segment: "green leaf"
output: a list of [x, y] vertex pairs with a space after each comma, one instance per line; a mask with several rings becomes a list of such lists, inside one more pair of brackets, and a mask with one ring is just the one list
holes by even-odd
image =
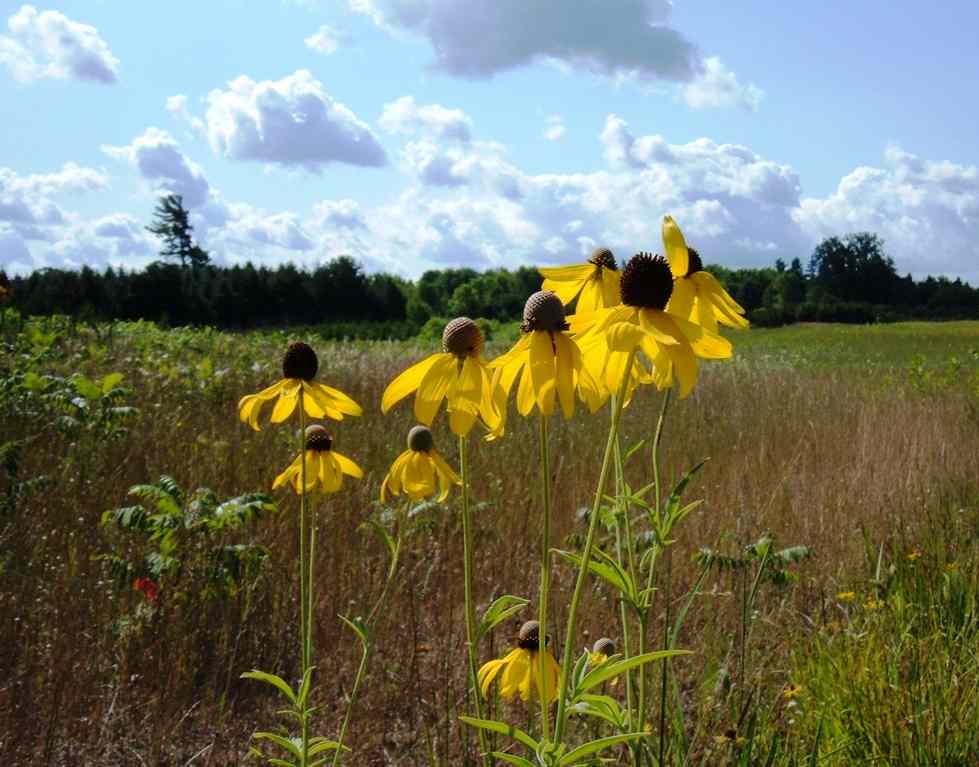
[[533, 763], [526, 759], [515, 755], [502, 752], [492, 752], [492, 756], [516, 767], [536, 767]]
[[365, 648], [369, 645], [369, 629], [360, 617], [349, 619], [342, 615], [338, 615], [341, 621], [356, 634]]
[[563, 756], [558, 763], [561, 767], [574, 764], [576, 761], [616, 745], [640, 739], [646, 736], [645, 733], [640, 732], [638, 733], [630, 733], [606, 737], [586, 743]]
[[247, 678], [265, 682], [279, 689], [293, 704], [297, 704], [297, 698], [295, 693], [285, 680], [278, 676], [257, 670], [242, 673], [240, 678]]
[[42, 392], [48, 387], [48, 381], [33, 371], [29, 371], [24, 375], [23, 384], [28, 390]]
[[681, 478], [672, 491], [667, 503], [666, 510], [666, 518], [674, 517], [680, 507], [680, 503], [682, 496], [685, 491], [687, 486], [692, 479], [704, 466], [708, 462], [709, 458], [701, 461], [691, 469]]
[[[311, 741], [312, 744], [308, 750], [308, 757], [314, 757], [322, 753], [335, 751], [341, 746], [338, 742], [321, 738], [316, 738]], [[342, 750], [346, 752], [351, 750], [343, 745]]]
[[101, 379], [101, 391], [103, 394], [107, 394], [111, 391], [125, 378], [123, 373], [116, 372], [108, 374]]
[[631, 657], [614, 663], [606, 663], [589, 672], [580, 685], [578, 692], [584, 692], [631, 669], [648, 663], [682, 655], [691, 655], [692, 651], [682, 650], [661, 650]]
[[477, 632], [477, 641], [483, 637], [500, 623], [522, 611], [530, 603], [527, 599], [511, 595], [505, 595], [498, 598], [487, 608], [482, 617]]
[[622, 457], [622, 463], [624, 464], [637, 452], [645, 445], [647, 440], [644, 438], [632, 446], [626, 451]]
[[88, 400], [93, 400], [98, 399], [102, 396], [102, 391], [101, 387], [91, 380], [81, 375], [77, 375], [73, 377], [73, 384], [78, 394]]
[[301, 759], [301, 749], [294, 740], [269, 732], [255, 732], [252, 737], [256, 740], [267, 740], [277, 745], [297, 758]]
[[[619, 592], [628, 602], [635, 606], [637, 602], [634, 583], [630, 575], [613, 560], [602, 552], [596, 549], [595, 555], [589, 562], [589, 572], [603, 579]], [[554, 553], [568, 560], [580, 568], [581, 564], [581, 557], [573, 553], [555, 549]], [[598, 561], [600, 556], [605, 561]]]
[[478, 719], [465, 716], [459, 716], [459, 720], [468, 725], [474, 727], [505, 735], [517, 741], [536, 753], [540, 745], [529, 735], [525, 732], [513, 726], [499, 721], [491, 720]]
[[316, 667], [311, 667], [306, 670], [296, 698], [297, 707], [304, 708], [311, 689], [312, 674], [315, 668]]

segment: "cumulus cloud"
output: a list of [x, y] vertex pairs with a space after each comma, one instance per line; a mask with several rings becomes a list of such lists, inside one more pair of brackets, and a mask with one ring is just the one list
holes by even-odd
[[812, 241], [849, 231], [867, 230], [876, 232], [882, 236], [899, 269], [919, 275], [926, 273], [960, 274], [979, 285], [979, 170], [977, 166], [931, 161], [893, 146], [885, 151], [883, 167], [858, 167], [841, 179], [836, 191], [824, 198], [804, 198], [794, 218]]
[[749, 111], [757, 111], [765, 92], [753, 84], [744, 85], [738, 81], [736, 75], [725, 67], [718, 57], [709, 57], [703, 61], [703, 69], [693, 81], [682, 87], [682, 94], [687, 105], [694, 109], [738, 106]]
[[360, 206], [355, 200], [349, 199], [325, 200], [316, 203], [313, 207], [313, 225], [319, 228], [356, 229], [363, 229], [366, 225]]
[[465, 142], [470, 140], [472, 123], [468, 115], [460, 109], [451, 109], [438, 104], [419, 105], [412, 96], [403, 96], [385, 105], [379, 123], [384, 130], [392, 134], [413, 135], [420, 133], [426, 133], [445, 139], [452, 139]]
[[49, 237], [48, 228], [62, 223], [65, 219], [65, 214], [52, 198], [59, 195], [105, 189], [108, 185], [108, 176], [102, 171], [80, 166], [69, 161], [59, 171], [43, 174], [20, 175], [8, 168], [0, 168], [0, 221], [17, 230], [18, 234], [25, 239], [45, 239]]
[[342, 37], [340, 33], [326, 25], [321, 25], [315, 33], [304, 39], [304, 42], [307, 48], [323, 55], [331, 55], [337, 51]]
[[363, 166], [381, 166], [387, 164], [386, 154], [369, 127], [344, 105], [335, 101], [307, 70], [299, 70], [282, 80], [256, 82], [243, 75], [230, 82], [226, 90], [215, 89], [207, 96], [206, 126], [209, 143], [214, 154], [236, 160], [251, 160], [319, 171], [327, 164], [337, 162]]
[[177, 94], [167, 98], [165, 105], [168, 112], [175, 117], [188, 123], [195, 132], [204, 134], [207, 131], [203, 120], [193, 115], [188, 108], [188, 97], [183, 94]]
[[552, 115], [547, 117], [546, 124], [542, 137], [549, 141], [556, 141], [562, 139], [566, 131], [562, 115]]
[[94, 26], [73, 21], [58, 11], [39, 11], [31, 5], [24, 5], [7, 20], [9, 35], [0, 35], [0, 62], [8, 68], [15, 79], [26, 82], [42, 79], [78, 79], [108, 84], [116, 81], [119, 62]]
[[691, 43], [668, 25], [671, 8], [670, 0], [629, 0], [613, 3], [602, 0], [579, 0], [571, 13], [565, 0], [471, 0], [463, 4], [453, 0], [348, 0], [352, 9], [369, 16], [378, 24], [394, 30], [404, 30], [427, 38], [435, 54], [435, 68], [452, 75], [475, 79], [491, 77], [498, 73], [545, 59], [555, 59], [579, 69], [610, 76], [633, 75], [643, 79], [691, 80], [697, 73], [699, 56]]
[[186, 207], [192, 208], [204, 204], [208, 197], [210, 186], [201, 168], [181, 151], [178, 144], [167, 132], [155, 127], [150, 127], [126, 146], [102, 146], [102, 151], [111, 157], [124, 160], [137, 170], [142, 178], [148, 182], [157, 193], [174, 193], [182, 196]]

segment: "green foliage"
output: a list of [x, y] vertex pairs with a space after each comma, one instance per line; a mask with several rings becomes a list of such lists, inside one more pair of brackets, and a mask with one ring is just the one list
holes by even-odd
[[116, 550], [102, 556], [117, 586], [122, 589], [129, 589], [135, 578], [148, 577], [160, 585], [186, 577], [191, 580], [204, 583], [203, 598], [225, 598], [235, 593], [243, 583], [256, 577], [268, 556], [267, 549], [255, 543], [226, 543], [222, 534], [238, 531], [251, 526], [277, 507], [265, 493], [250, 493], [223, 501], [209, 488], [199, 488], [188, 496], [173, 478], [163, 475], [156, 483], [132, 486], [128, 493], [142, 503], [104, 511], [101, 520], [102, 526], [125, 534], [124, 538], [135, 540], [138, 557], [129, 553], [133, 545], [120, 541]]

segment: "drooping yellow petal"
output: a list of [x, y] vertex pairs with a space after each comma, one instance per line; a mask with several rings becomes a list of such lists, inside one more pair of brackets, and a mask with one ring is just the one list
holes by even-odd
[[511, 349], [505, 353], [493, 359], [488, 365], [492, 369], [499, 368], [510, 364], [518, 359], [522, 360], [526, 358], [526, 353], [530, 346], [531, 339], [529, 334], [522, 334], [521, 336]]
[[436, 353], [415, 364], [397, 376], [386, 388], [382, 396], [382, 412], [386, 414], [396, 403], [418, 389], [419, 385], [428, 371], [438, 360], [446, 355], [442, 353]]
[[[596, 267], [593, 264], [588, 263], [584, 264], [572, 265], [557, 267], [540, 267], [538, 270], [544, 279], [559, 282], [581, 282], [585, 280], [595, 271]], [[553, 290], [553, 288], [547, 287], [546, 281], [542, 290]]]
[[441, 456], [437, 451], [431, 450], [430, 456], [438, 477], [441, 491], [438, 500], [443, 502], [448, 496], [452, 485], [461, 485], [461, 479]]
[[320, 474], [320, 479], [322, 487], [325, 492], [332, 493], [337, 491], [341, 488], [342, 482], [342, 470], [336, 454], [332, 451], [321, 451]]
[[590, 312], [604, 307], [602, 288], [600, 279], [597, 274], [589, 277], [583, 284], [576, 308], [576, 312]]
[[274, 480], [272, 488], [274, 490], [291, 481], [294, 475], [300, 471], [301, 463], [301, 456], [297, 456], [292, 463], [289, 464]]
[[535, 394], [531, 376], [530, 366], [529, 363], [521, 367], [523, 371], [518, 386], [516, 398], [517, 409], [520, 414], [526, 417], [532, 411], [535, 404]]
[[263, 404], [278, 396], [280, 391], [289, 383], [289, 379], [283, 379], [256, 394], [243, 396], [239, 403], [239, 416], [241, 421], [246, 423], [256, 431], [260, 430], [258, 420]]
[[494, 659], [484, 664], [478, 671], [477, 678], [483, 698], [488, 698], [489, 689], [493, 681], [501, 669], [508, 662], [504, 659]]
[[689, 319], [707, 331], [714, 334], [718, 333], [718, 325], [714, 306], [707, 294], [703, 293], [698, 293]]
[[621, 302], [621, 292], [620, 288], [621, 274], [619, 271], [606, 268], [602, 270], [602, 299], [605, 307], [613, 307], [618, 306]]
[[278, 423], [283, 421], [289, 417], [295, 409], [298, 402], [298, 394], [301, 382], [297, 380], [290, 379], [288, 384], [282, 387], [278, 400], [277, 400], [270, 419], [272, 423]]
[[420, 500], [433, 494], [436, 489], [435, 469], [428, 454], [420, 451], [414, 451], [408, 460], [405, 472], [405, 489], [412, 500]]
[[363, 471], [360, 466], [344, 455], [331, 450], [342, 473], [357, 479], [363, 478]]
[[549, 651], [545, 649], [544, 654], [545, 669], [544, 690], [545, 699], [548, 703], [552, 703], [557, 699], [560, 686], [560, 678], [561, 670], [559, 665]]
[[685, 277], [689, 268], [689, 252], [683, 234], [671, 216], [664, 216], [662, 227], [662, 236], [671, 271], [675, 277]]
[[606, 335], [607, 343], [610, 350], [617, 352], [628, 352], [638, 347], [646, 336], [644, 330], [638, 326], [629, 322], [620, 322], [613, 325], [607, 330]]
[[531, 345], [529, 357], [529, 367], [535, 400], [542, 414], [549, 417], [553, 412], [556, 394], [555, 367], [555, 356], [553, 334], [547, 331], [531, 331]]
[[[572, 340], [565, 333], [554, 333], [553, 338], [556, 351], [555, 363], [556, 383], [558, 398], [564, 417], [569, 419], [574, 415], [575, 397], [575, 381], [577, 370], [581, 368], [580, 353]], [[575, 352], [578, 353], [577, 365], [575, 365]]]
[[506, 664], [501, 681], [500, 690], [501, 696], [506, 699], [510, 699], [519, 694], [524, 701], [529, 700], [530, 695], [531, 652], [522, 648], [518, 648], [507, 656], [511, 660]]
[[458, 362], [453, 354], [445, 353], [438, 356], [435, 362], [431, 365], [419, 384], [415, 398], [414, 409], [415, 415], [419, 422], [430, 426], [448, 390], [450, 385], [458, 374], [457, 370]]
[[693, 309], [693, 305], [697, 295], [697, 289], [695, 283], [688, 277], [678, 278], [673, 280], [673, 289], [666, 308], [666, 311], [676, 316], [685, 318], [690, 318]]
[[665, 314], [656, 320], [661, 326], [665, 327], [669, 324], [675, 327], [677, 333], [683, 336], [697, 356], [709, 359], [725, 359], [731, 357], [733, 350], [731, 343], [723, 337], [687, 320]]
[[324, 394], [333, 409], [347, 415], [358, 416], [362, 415], [363, 411], [360, 405], [347, 395], [339, 390], [321, 383], [313, 383], [306, 386]]
[[402, 484], [401, 475], [403, 472], [405, 463], [411, 454], [411, 450], [406, 450], [399, 455], [392, 464], [387, 474], [382, 482], [380, 499], [382, 503], [386, 502], [388, 493], [395, 495], [399, 495], [402, 491]]
[[713, 307], [716, 317], [719, 321], [732, 327], [745, 328], [749, 326], [748, 320], [743, 317], [744, 309], [732, 298], [718, 281], [710, 274], [706, 272], [698, 272], [690, 277], [696, 286], [699, 294], [708, 296]]
[[452, 381], [447, 391], [447, 407], [450, 417], [450, 429], [458, 436], [466, 436], [474, 424], [479, 412], [482, 396], [482, 370], [478, 359], [472, 356], [468, 356], [463, 363], [462, 369]]
[[480, 399], [479, 415], [486, 427], [492, 431], [497, 427], [500, 422], [501, 416], [497, 407], [494, 386], [495, 375], [491, 374], [486, 364], [479, 360], [479, 368], [482, 381]]

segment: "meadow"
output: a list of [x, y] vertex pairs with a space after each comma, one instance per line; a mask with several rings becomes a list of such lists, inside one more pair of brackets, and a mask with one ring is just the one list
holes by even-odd
[[[271, 719], [279, 701], [240, 673], [256, 667], [295, 677], [296, 494], [270, 491], [273, 479], [295, 456], [293, 428], [251, 430], [237, 419], [238, 398], [278, 380], [286, 342], [300, 336], [320, 354], [320, 379], [362, 403], [365, 415], [329, 425], [336, 448], [365, 468], [365, 477], [315, 505], [320, 525], [316, 561], [317, 730], [337, 732], [361, 650], [336, 615], [365, 615], [385, 585], [386, 549], [369, 522], [385, 520], [379, 486], [414, 420], [407, 402], [382, 417], [380, 395], [393, 376], [437, 348], [437, 340], [345, 342], [293, 331], [227, 333], [204, 329], [164, 329], [148, 323], [77, 324], [60, 318], [26, 320], [8, 309], [0, 327], [0, 748], [8, 764], [137, 765], [242, 764], [251, 732]], [[688, 399], [672, 399], [664, 424], [660, 471], [667, 489], [700, 460], [710, 459], [691, 481], [685, 499], [704, 499], [678, 533], [657, 583], [649, 636], [659, 639], [686, 609], [676, 645], [693, 653], [671, 661], [669, 683], [657, 692], [653, 723], [668, 728], [668, 764], [965, 765], [979, 763], [979, 335], [979, 321], [858, 326], [824, 325], [724, 332], [736, 346], [733, 360], [702, 363], [700, 383]], [[475, 765], [474, 732], [460, 725], [467, 690], [458, 500], [420, 510], [394, 588], [376, 626], [377, 652], [350, 721], [348, 764]], [[504, 439], [472, 442], [475, 596], [479, 610], [504, 593], [536, 598], [539, 548], [536, 419], [519, 419], [512, 410]], [[218, 501], [263, 492], [278, 506], [252, 495], [240, 525], [197, 525], [160, 553], [181, 563], [154, 593], [135, 588], [124, 567], [157, 545], [103, 520], [104, 511], [132, 506], [131, 486], [156, 482], [164, 475], [180, 486], [189, 511], [203, 518]], [[580, 548], [610, 418], [580, 410], [572, 420], [551, 419], [554, 540], [564, 549]], [[644, 386], [621, 416], [626, 483], [637, 488], [653, 480], [649, 446], [664, 395]], [[592, 578], [585, 593], [578, 648], [618, 630], [618, 599], [602, 580]], [[556, 559], [552, 587], [552, 618], [562, 626], [576, 573]], [[528, 609], [489, 634], [478, 650], [483, 661], [504, 652]], [[438, 449], [456, 467], [455, 441], [442, 414], [432, 427]], [[496, 325], [484, 357], [505, 351], [518, 331]], [[529, 716], [520, 702], [498, 705], [497, 714], [521, 723]], [[613, 533], [603, 528], [598, 546], [612, 553]], [[781, 559], [757, 557], [768, 540]]]

